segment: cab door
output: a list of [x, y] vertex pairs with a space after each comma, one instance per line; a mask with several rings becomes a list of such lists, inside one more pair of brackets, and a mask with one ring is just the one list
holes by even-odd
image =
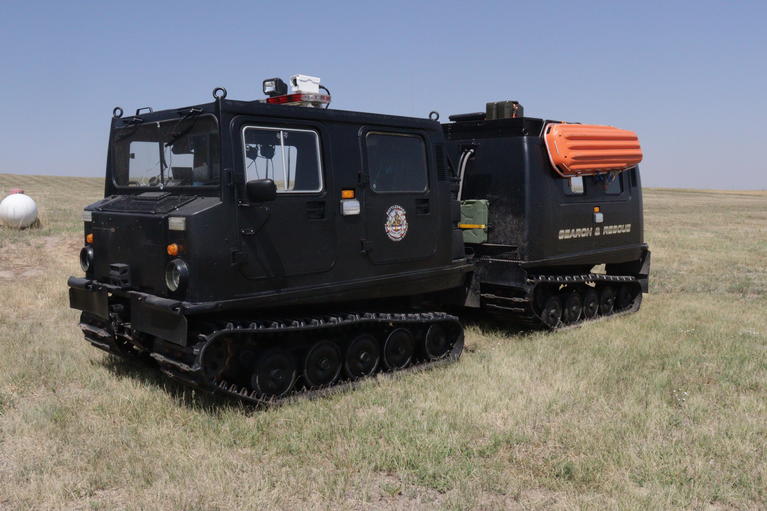
[[430, 173], [426, 139], [418, 133], [381, 130], [371, 130], [362, 132], [362, 149], [366, 186], [364, 190], [365, 239], [363, 243], [363, 250], [374, 264], [386, 264], [427, 259], [436, 252], [438, 229], [438, 205], [433, 202], [430, 183], [433, 172]]
[[238, 218], [241, 238], [245, 256], [241, 268], [247, 278], [278, 278], [329, 271], [335, 263], [335, 234], [332, 215], [328, 205], [319, 130], [309, 128], [249, 123], [242, 126], [240, 132], [244, 181], [259, 179], [272, 179], [278, 189], [275, 201], [261, 204], [244, 201], [239, 206]]

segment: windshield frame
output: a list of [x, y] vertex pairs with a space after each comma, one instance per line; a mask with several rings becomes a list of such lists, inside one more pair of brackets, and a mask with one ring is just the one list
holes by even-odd
[[[110, 187], [122, 194], [129, 192], [135, 192], [140, 193], [149, 191], [158, 192], [197, 191], [199, 195], [209, 195], [211, 191], [220, 190], [224, 176], [223, 167], [223, 144], [218, 116], [208, 110], [204, 110], [192, 116], [188, 116], [190, 109], [183, 109], [173, 112], [170, 117], [157, 118], [147, 115], [145, 120], [141, 115], [141, 122], [130, 124], [131, 118], [124, 118], [119, 126], [113, 123], [109, 140], [108, 163], [108, 176], [107, 181]], [[187, 123], [197, 122], [203, 117], [212, 118], [215, 126], [215, 131], [219, 146], [218, 151], [219, 155], [217, 163], [219, 167], [218, 184], [196, 185], [157, 185], [153, 186], [145, 185], [138, 186], [122, 185], [117, 182], [115, 159], [115, 146], [118, 141], [118, 137], [127, 130], [138, 130], [142, 126], [160, 123], [176, 123], [183, 120]], [[170, 168], [166, 168], [164, 172], [170, 172]], [[180, 125], [182, 132], [185, 127]]]

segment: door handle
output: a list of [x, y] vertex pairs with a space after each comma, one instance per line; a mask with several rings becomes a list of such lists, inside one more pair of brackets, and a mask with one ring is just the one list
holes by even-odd
[[260, 206], [252, 209], [246, 213], [241, 212], [241, 217], [244, 221], [243, 224], [246, 222], [251, 225], [242, 225], [239, 233], [244, 236], [252, 236], [262, 228], [270, 216], [270, 208], [267, 206]]
[[416, 214], [429, 214], [430, 210], [430, 202], [428, 198], [424, 199], [416, 199], [415, 204], [415, 208]]
[[306, 214], [308, 219], [313, 220], [325, 219], [325, 201], [310, 201], [306, 203]]

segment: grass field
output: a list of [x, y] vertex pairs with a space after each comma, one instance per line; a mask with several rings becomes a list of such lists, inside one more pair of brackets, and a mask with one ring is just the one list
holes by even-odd
[[354, 391], [262, 411], [205, 397], [90, 348], [77, 327], [77, 313], [68, 309], [66, 277], [80, 274], [77, 257], [81, 242], [80, 208], [100, 197], [102, 180], [0, 175], [0, 197], [12, 186], [21, 186], [39, 202], [43, 229], [0, 232], [0, 509], [164, 509], [187, 510], [279, 509], [640, 509], [767, 509], [767, 192], [645, 191], [646, 237], [653, 251], [652, 285], [639, 313], [556, 333], [516, 333], [481, 324], [467, 328], [467, 350], [459, 363], [441, 369], [369, 381]]

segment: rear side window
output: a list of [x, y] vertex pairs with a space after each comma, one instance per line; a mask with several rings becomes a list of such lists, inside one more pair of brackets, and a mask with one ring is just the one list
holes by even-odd
[[301, 192], [317, 192], [322, 190], [322, 178], [319, 145], [319, 138], [316, 132], [309, 130], [256, 127], [246, 127], [243, 131], [244, 160], [247, 180], [271, 179], [275, 182], [278, 193]]
[[366, 135], [367, 166], [372, 190], [378, 192], [424, 192], [427, 188], [427, 164], [425, 144], [422, 138], [417, 135], [371, 132]]
[[616, 175], [605, 175], [603, 183], [602, 183], [605, 194], [612, 195], [617, 195], [621, 194], [623, 190], [622, 186], [622, 182], [623, 178], [621, 173]]

